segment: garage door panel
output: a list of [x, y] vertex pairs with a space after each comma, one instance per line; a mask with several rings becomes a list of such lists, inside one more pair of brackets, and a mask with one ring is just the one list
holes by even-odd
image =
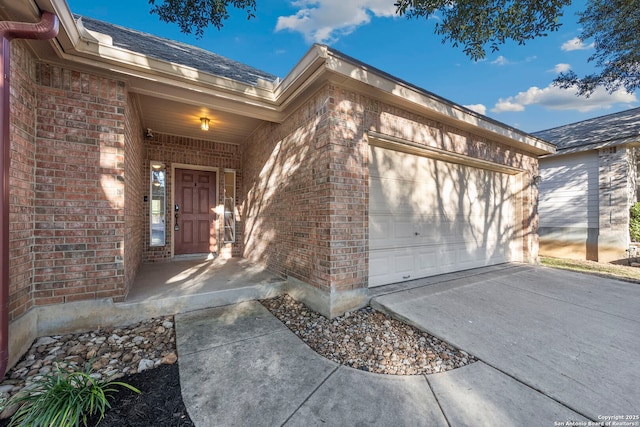
[[498, 263], [511, 261], [511, 244], [514, 234], [515, 214], [514, 203], [511, 190], [512, 178], [506, 174], [450, 163], [376, 147], [370, 147], [370, 185], [369, 226], [370, 264], [369, 287]]
[[393, 206], [396, 213], [415, 214], [432, 212], [437, 206], [437, 196], [428, 194], [415, 193], [410, 189], [414, 181], [388, 179], [372, 176], [372, 185], [370, 188], [370, 209], [372, 213], [381, 212], [387, 212], [389, 204]]
[[392, 260], [386, 255], [386, 251], [371, 251], [369, 261], [369, 281], [371, 287], [371, 281], [374, 280], [378, 283], [382, 283], [386, 277], [387, 277], [392, 273], [391, 268], [393, 264]]

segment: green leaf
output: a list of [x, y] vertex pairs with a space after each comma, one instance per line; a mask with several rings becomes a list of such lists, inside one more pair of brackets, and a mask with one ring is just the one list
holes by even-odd
[[57, 365], [54, 373], [50, 373], [35, 381], [30, 388], [25, 388], [10, 400], [10, 404], [20, 404], [19, 409], [11, 419], [10, 426], [47, 426], [66, 427], [79, 426], [81, 421], [86, 425], [88, 417], [97, 414], [100, 420], [104, 417], [106, 410], [111, 407], [109, 399], [113, 393], [117, 392], [116, 386], [125, 387], [137, 393], [141, 392], [134, 387], [120, 381], [98, 380], [91, 377], [90, 362], [84, 371], [75, 371], [62, 369]]

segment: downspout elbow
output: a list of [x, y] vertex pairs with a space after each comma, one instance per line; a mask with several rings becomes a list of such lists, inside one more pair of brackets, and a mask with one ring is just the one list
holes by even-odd
[[5, 38], [10, 41], [14, 39], [48, 40], [57, 36], [59, 29], [59, 22], [58, 18], [55, 14], [48, 12], [43, 12], [39, 23], [28, 23], [5, 21], [0, 22], [0, 37]]

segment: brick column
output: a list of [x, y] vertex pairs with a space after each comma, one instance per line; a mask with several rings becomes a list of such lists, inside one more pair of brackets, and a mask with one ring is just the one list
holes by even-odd
[[34, 268], [34, 301], [39, 305], [108, 297], [122, 298], [125, 291], [123, 260], [125, 222], [124, 207], [124, 126], [126, 99], [124, 83], [111, 79], [40, 63], [37, 74], [38, 83], [36, 165]]

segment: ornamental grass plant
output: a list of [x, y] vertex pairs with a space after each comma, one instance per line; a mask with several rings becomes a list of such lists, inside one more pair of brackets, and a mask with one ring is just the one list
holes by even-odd
[[52, 372], [37, 378], [9, 401], [8, 405], [17, 404], [19, 408], [12, 418], [9, 426], [40, 427], [68, 427], [87, 426], [87, 420], [94, 415], [98, 415], [99, 421], [103, 418], [107, 409], [111, 407], [109, 400], [112, 394], [118, 391], [118, 386], [127, 388], [137, 393], [141, 391], [126, 383], [107, 379], [98, 379], [91, 376], [91, 363], [87, 363], [84, 372], [61, 367], [57, 364]]

